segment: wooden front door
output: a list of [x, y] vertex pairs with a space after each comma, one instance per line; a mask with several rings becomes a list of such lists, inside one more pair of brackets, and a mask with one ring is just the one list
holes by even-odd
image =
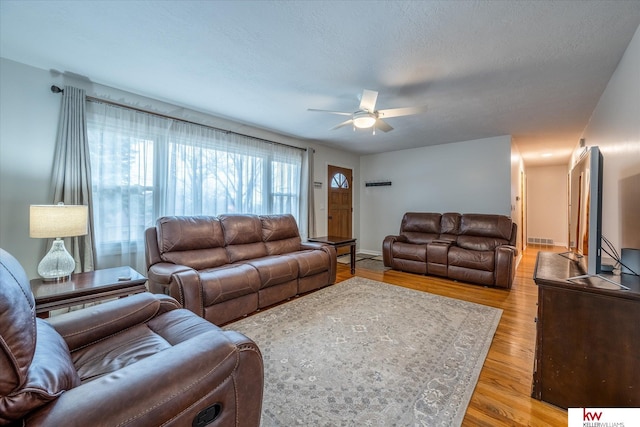
[[[333, 236], [352, 237], [352, 188], [353, 178], [351, 169], [344, 168], [328, 165], [328, 172], [329, 181], [328, 190], [328, 235]], [[349, 248], [339, 248], [338, 254], [347, 253]]]

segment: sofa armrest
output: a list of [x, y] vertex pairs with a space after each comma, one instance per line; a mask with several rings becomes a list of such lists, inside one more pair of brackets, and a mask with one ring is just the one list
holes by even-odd
[[153, 355], [105, 376], [83, 384], [63, 393], [53, 402], [28, 416], [24, 425], [68, 426], [115, 425], [191, 425], [198, 414], [215, 404], [220, 404], [219, 425], [259, 426], [263, 385], [263, 367], [261, 354], [255, 343], [235, 332], [214, 330], [207, 332]]
[[308, 242], [301, 242], [300, 246], [301, 250], [319, 250], [323, 248], [325, 246], [329, 246], [329, 245], [325, 243], [314, 242], [310, 242], [306, 241]]
[[518, 252], [516, 247], [509, 245], [500, 245], [495, 250], [495, 286], [500, 288], [511, 289], [515, 277], [516, 263], [516, 257]]
[[172, 277], [171, 283], [169, 286], [169, 295], [174, 298], [185, 308], [191, 311], [197, 315], [204, 318], [204, 303], [203, 294], [204, 292], [200, 278], [200, 274], [196, 270], [191, 269], [175, 273]]
[[336, 280], [337, 274], [337, 253], [335, 247], [325, 243], [313, 242], [302, 242], [300, 246], [302, 250], [321, 250], [327, 253], [329, 257], [330, 261], [329, 278], [329, 284], [334, 284]]
[[330, 260], [329, 283], [330, 284], [334, 284], [336, 280], [337, 274], [337, 253], [336, 248], [330, 245], [323, 245], [322, 250], [326, 252], [329, 256]]
[[157, 230], [155, 226], [146, 229], [144, 233], [145, 243], [145, 259], [147, 270], [153, 265], [157, 263], [162, 262], [159, 251], [157, 240]]
[[153, 294], [146, 292], [110, 301], [81, 310], [74, 311], [46, 319], [63, 338], [71, 351], [101, 340], [116, 333], [147, 321], [156, 316], [161, 312], [165, 312], [178, 307], [177, 301], [169, 302], [173, 299], [158, 298]]
[[402, 235], [389, 235], [384, 238], [383, 243], [382, 251], [383, 255], [383, 262], [385, 267], [391, 267], [392, 255], [392, 249], [393, 243], [398, 242], [407, 242], [407, 238]]
[[160, 306], [158, 314], [162, 314], [172, 310], [177, 309], [183, 308], [181, 304], [177, 300], [172, 297], [168, 295], [162, 294], [153, 294], [160, 302]]
[[160, 262], [149, 267], [148, 272], [148, 278], [149, 290], [154, 293], [169, 295], [169, 289], [172, 279], [172, 275], [179, 272], [192, 270], [193, 269], [187, 266], [165, 262]]

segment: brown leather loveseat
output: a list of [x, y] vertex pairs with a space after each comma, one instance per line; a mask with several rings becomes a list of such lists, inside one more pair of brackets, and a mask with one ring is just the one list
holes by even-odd
[[221, 325], [260, 309], [309, 291], [321, 288], [334, 283], [336, 279], [336, 252], [332, 246], [301, 241], [296, 221], [292, 215], [271, 215], [227, 214], [218, 216], [164, 217], [157, 219], [156, 226], [145, 230], [146, 256], [150, 291], [160, 293], [167, 293], [177, 299], [186, 308], [217, 325]]
[[517, 251], [516, 246], [517, 226], [508, 216], [485, 214], [433, 213], [422, 213], [408, 212], [403, 217], [399, 235], [387, 236], [383, 242], [383, 255], [384, 265], [393, 269], [422, 274], [435, 275], [472, 283], [510, 289], [515, 276]]
[[255, 343], [238, 332], [225, 331], [184, 309], [171, 297], [146, 292], [45, 319], [35, 317], [35, 301], [26, 274], [16, 259], [0, 248], [0, 425], [23, 426], [211, 426], [258, 426], [260, 422], [263, 390], [263, 359]]

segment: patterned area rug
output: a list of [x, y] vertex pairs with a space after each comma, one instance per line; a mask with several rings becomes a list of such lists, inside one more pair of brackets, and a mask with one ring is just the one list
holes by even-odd
[[226, 326], [225, 329], [240, 331], [255, 341], [263, 353], [265, 373], [262, 426], [460, 426], [502, 313], [498, 309], [356, 277], [296, 299]]

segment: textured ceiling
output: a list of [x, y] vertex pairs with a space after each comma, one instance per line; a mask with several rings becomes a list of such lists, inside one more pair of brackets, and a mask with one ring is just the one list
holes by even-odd
[[[92, 81], [288, 135], [360, 153], [380, 152], [510, 134], [522, 152], [526, 165], [566, 163], [601, 95], [640, 22], [640, 1], [184, 1], [0, 1], [0, 56], [34, 66], [88, 77]], [[351, 130], [349, 126], [333, 131], [328, 130], [345, 119], [340, 116], [309, 112], [307, 108], [356, 111], [363, 88], [379, 91], [377, 107], [383, 109], [427, 104], [427, 112], [417, 116], [391, 118], [386, 121], [396, 129], [388, 133]], [[540, 157], [545, 152], [555, 152], [555, 157]]]

